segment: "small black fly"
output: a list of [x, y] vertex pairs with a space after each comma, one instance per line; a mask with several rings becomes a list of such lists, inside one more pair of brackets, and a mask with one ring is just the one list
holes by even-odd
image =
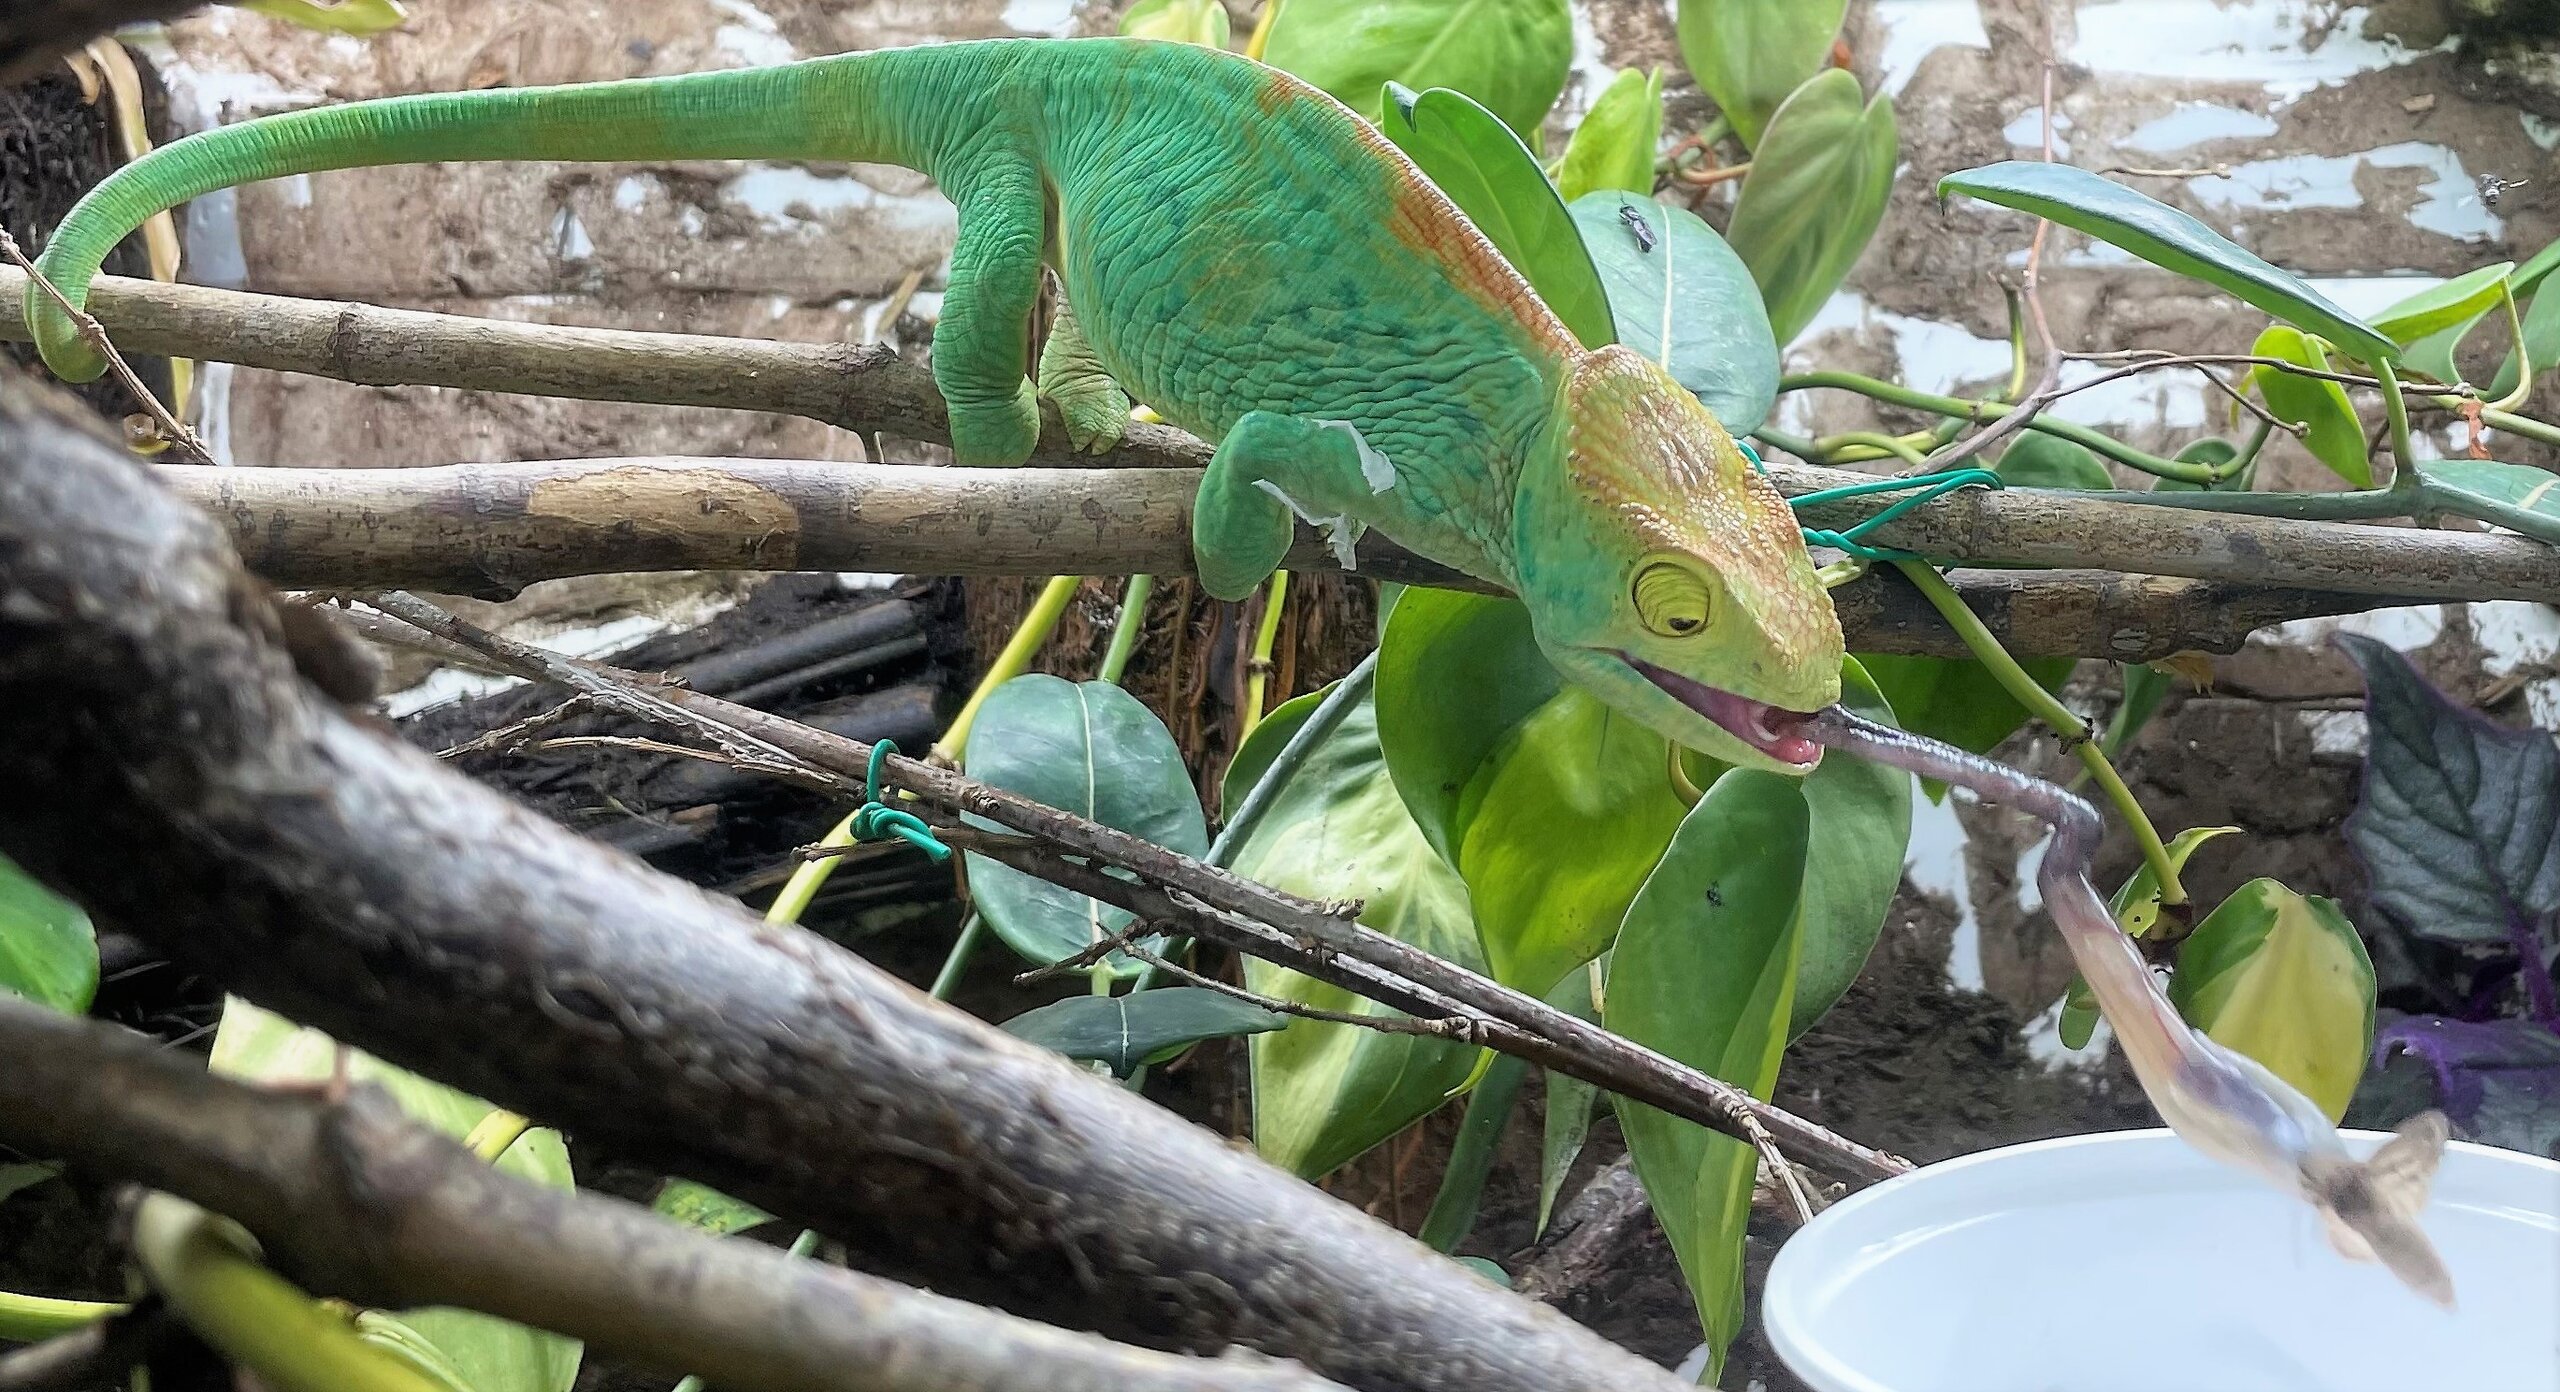
[[1619, 216], [1637, 243], [1640, 253], [1649, 253], [1656, 244], [1657, 238], [1654, 230], [1643, 214], [1630, 204], [1621, 204]]
[[1718, 886], [1711, 883], [1704, 891], [1704, 896], [1708, 905], [1721, 908], [1724, 902]]

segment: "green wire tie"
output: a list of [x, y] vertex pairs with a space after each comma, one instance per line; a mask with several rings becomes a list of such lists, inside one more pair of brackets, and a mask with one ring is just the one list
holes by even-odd
[[951, 849], [936, 838], [928, 825], [915, 815], [886, 805], [882, 799], [882, 771], [887, 757], [898, 752], [892, 740], [882, 739], [873, 743], [867, 767], [866, 802], [852, 817], [852, 835], [859, 842], [894, 837], [905, 841], [938, 863], [949, 860]]
[[[1967, 486], [2003, 487], [2003, 480], [1993, 471], [1975, 466], [1946, 472], [1910, 477], [1880, 478], [1870, 482], [1828, 489], [1788, 499], [1791, 510], [1835, 500], [1899, 491], [1920, 490], [1842, 531], [1800, 527], [1805, 544], [1833, 548], [1855, 558], [1873, 561], [1900, 561], [1925, 559], [1916, 553], [1897, 549], [1868, 546], [1859, 539], [1924, 504]], [[1755, 469], [1765, 473], [1765, 465], [1749, 440], [1736, 441]]]

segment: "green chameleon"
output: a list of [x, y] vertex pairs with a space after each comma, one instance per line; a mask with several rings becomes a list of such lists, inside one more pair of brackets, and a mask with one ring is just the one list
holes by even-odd
[[[1118, 441], [1133, 396], [1175, 424], [1220, 441], [1193, 510], [1195, 565], [1212, 595], [1240, 599], [1282, 562], [1299, 516], [1332, 524], [1339, 550], [1371, 526], [1420, 555], [1514, 590], [1557, 669], [1671, 740], [1736, 764], [1802, 774], [1821, 752], [1779, 718], [1837, 700], [1843, 636], [1786, 505], [1707, 410], [1655, 363], [1617, 346], [1586, 352], [1480, 232], [1379, 133], [1319, 89], [1247, 59], [1183, 43], [1095, 39], [988, 41], [838, 56], [782, 66], [573, 86], [396, 97], [265, 118], [183, 139], [118, 172], [85, 197], [46, 246], [39, 268], [78, 303], [110, 247], [158, 209], [245, 181], [355, 166], [487, 160], [808, 159], [890, 162], [928, 172], [957, 206], [960, 226], [931, 360], [962, 465], [1019, 465], [1035, 446], [1040, 394], [1057, 402], [1075, 447], [1100, 452]], [[26, 311], [47, 363], [67, 379], [91, 381], [105, 368], [55, 303], [30, 293]], [[1067, 304], [1026, 380], [1044, 265], [1058, 272]]]

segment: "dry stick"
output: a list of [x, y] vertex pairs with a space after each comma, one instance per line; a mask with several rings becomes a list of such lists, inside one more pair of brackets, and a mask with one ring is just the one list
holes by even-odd
[[[620, 464], [340, 471], [170, 471], [170, 482], [221, 508], [261, 574], [284, 586], [411, 587], [496, 595], [557, 575], [658, 568], [982, 570], [973, 573], [1186, 572], [1190, 478], [1147, 485], [1120, 473], [1101, 487], [1070, 487], [1051, 471], [987, 471], [1012, 478], [897, 485], [923, 471], [841, 465], [687, 464], [679, 474], [624, 473], [628, 487], [605, 487], [603, 469], [641, 466]], [[504, 323], [107, 277], [94, 282], [90, 306], [130, 346], [378, 384], [404, 383], [787, 412], [859, 430], [947, 440], [947, 416], [926, 372], [884, 350]], [[2074, 566], [2425, 599], [2560, 599], [2560, 561], [2523, 538], [2280, 522], [2258, 530], [2224, 517], [2163, 523], [2126, 504], [1996, 501], [1961, 493], [1919, 510], [1874, 540], [1958, 562]], [[1058, 431], [1045, 432], [1037, 460], [1082, 466], [1203, 467], [1211, 446], [1170, 427], [1135, 424], [1121, 446], [1103, 457], [1076, 455]], [[1770, 475], [1790, 495], [1867, 480], [1868, 474], [1774, 463]], [[975, 528], [993, 524], [1022, 554], [981, 560]], [[1859, 499], [1826, 510], [1815, 525], [1846, 526], [1885, 504]], [[2018, 652], [2117, 655], [2083, 637], [2072, 648], [2013, 644]], [[1310, 535], [1291, 566], [1323, 566], [1322, 546]], [[1035, 535], [1003, 498], [1032, 518], [1078, 520]], [[1954, 656], [1960, 648], [1941, 630], [1917, 651]], [[0, 303], [24, 289], [24, 277], [0, 269]], [[896, 527], [864, 525], [866, 504], [889, 510]], [[383, 525], [385, 540], [361, 540], [366, 513]], [[2393, 585], [2393, 567], [2406, 567], [2426, 588]], [[2402, 531], [2380, 550], [2356, 532]], [[0, 337], [24, 335], [11, 316], [0, 315]], [[850, 563], [866, 551], [884, 564]]]
[[293, 1273], [377, 1306], [459, 1305], [560, 1332], [647, 1366], [696, 1368], [724, 1388], [903, 1392], [1014, 1392], [1224, 1389], [1228, 1392], [1342, 1392], [1341, 1385], [1262, 1357], [1187, 1358], [1113, 1343], [677, 1225], [625, 1201], [539, 1185], [498, 1171], [447, 1138], [409, 1121], [388, 1094], [368, 1085], [335, 1107], [309, 1094], [251, 1087], [195, 1068], [141, 1037], [0, 997], [0, 1051], [11, 1063], [0, 1083], [0, 1132], [12, 1145], [176, 1194], [240, 1221]]
[[[918, 760], [893, 755], [883, 763], [883, 781], [949, 808], [998, 822], [1047, 846], [953, 829], [944, 839], [1153, 920], [1182, 919], [1198, 937], [1279, 963], [1420, 1016], [1471, 1014], [1483, 1017], [1478, 1041], [1758, 1145], [1765, 1139], [1784, 1152], [1843, 1179], [1876, 1180], [1905, 1171], [1909, 1163], [1846, 1139], [1751, 1097], [1748, 1093], [1458, 966], [1351, 922], [1340, 912], [1186, 857], [1115, 829]], [[527, 678], [558, 681], [598, 694], [601, 707], [698, 732], [717, 742], [738, 742], [766, 757], [795, 758], [855, 782], [868, 767], [871, 746], [684, 688], [636, 691], [633, 678], [491, 634], [409, 594], [386, 594], [367, 601], [435, 636], [478, 649]], [[1134, 873], [1145, 883], [1131, 884], [1064, 856], [1084, 857]]]
[[581, 692], [559, 704], [512, 723], [488, 731], [468, 741], [437, 751], [436, 757], [442, 760], [453, 760], [514, 747], [531, 739], [542, 731], [583, 714], [589, 709], [590, 698]]
[[76, 326], [84, 343], [104, 358], [111, 370], [166, 439], [197, 465], [213, 463], [210, 453], [198, 436], [175, 416], [140, 379], [116, 347], [98, 320], [73, 302], [29, 261], [12, 235], [0, 227], [0, 257], [5, 257], [36, 289], [56, 303]]
[[[399, 588], [499, 594], [554, 576], [663, 569], [871, 570], [937, 574], [1188, 573], [1195, 474], [1172, 469], [985, 470], [803, 461], [655, 458], [379, 469], [163, 468], [161, 482], [227, 526], [253, 571], [293, 588]], [[1959, 563], [2086, 568], [2335, 593], [2280, 602], [2335, 605], [2341, 595], [2560, 601], [2560, 552], [2524, 537], [2199, 514], [2044, 491], [1963, 490], [1911, 511], [1869, 539]], [[2110, 633], [2159, 629], [2163, 614], [2144, 609], [2163, 592], [2125, 589], [2084, 572], [2062, 575], [1964, 575], [1961, 581], [2079, 617], [2016, 647], [2027, 654], [2115, 655]], [[1859, 649], [1957, 655], [1964, 649], [1908, 592], [1850, 585], [1833, 595]], [[1487, 585], [1364, 541], [1361, 573], [1478, 590]], [[1872, 480], [1868, 474], [1772, 461], [1769, 475], [1789, 494]], [[1843, 529], [1885, 505], [1865, 497], [1805, 509], [1808, 524]], [[1311, 531], [1288, 564], [1315, 569], [1334, 565]], [[1881, 622], [1895, 646], [1869, 642]], [[2093, 601], [2132, 609], [2093, 612]]]
[[1508, 1294], [1205, 1131], [903, 986], [838, 945], [758, 923], [736, 905], [594, 845], [341, 712], [297, 679], [266, 599], [202, 514], [159, 490], [62, 395], [0, 371], [0, 603], [9, 654], [0, 671], [0, 784], [48, 787], [47, 800], [0, 800], [0, 852], [116, 925], [254, 1000], [394, 1063], [578, 1134], [602, 1153], [699, 1180], [839, 1238], [870, 1265], [1013, 1310], [1163, 1347], [1212, 1352], [1234, 1343], [1289, 1356], [1364, 1392], [1670, 1392], [1674, 1378], [1565, 1320]]

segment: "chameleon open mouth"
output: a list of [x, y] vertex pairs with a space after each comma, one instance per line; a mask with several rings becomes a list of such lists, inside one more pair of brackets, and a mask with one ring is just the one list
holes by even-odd
[[1807, 716], [1700, 683], [1622, 653], [1624, 660], [1663, 691], [1753, 748], [1783, 763], [1806, 768], [1820, 760], [1821, 747], [1794, 729]]

